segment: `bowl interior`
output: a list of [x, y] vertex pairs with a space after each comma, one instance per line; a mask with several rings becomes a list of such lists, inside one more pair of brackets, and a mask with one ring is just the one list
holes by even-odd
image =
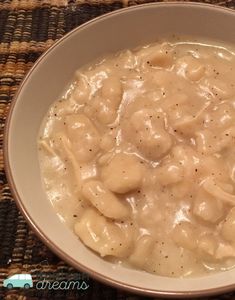
[[235, 283], [235, 269], [202, 278], [184, 279], [167, 278], [153, 275], [119, 266], [115, 266], [103, 260], [86, 248], [66, 226], [62, 224], [54, 212], [42, 188], [39, 167], [36, 142], [41, 122], [51, 103], [60, 96], [64, 88], [71, 79], [76, 69], [103, 54], [137, 46], [155, 40], [160, 37], [172, 35], [172, 34], [206, 38], [223, 41], [229, 43], [235, 43], [235, 31], [233, 31], [235, 20], [235, 13], [228, 10], [207, 5], [169, 3], [165, 4], [153, 4], [134, 7], [130, 9], [119, 11], [97, 19], [73, 31], [48, 51], [34, 67], [25, 80], [19, 91], [11, 111], [6, 132], [7, 136], [5, 146], [7, 174], [15, 196], [28, 219], [47, 245], [51, 247], [58, 254], [73, 265], [97, 277], [114, 284], [152, 294], [160, 293], [170, 295], [185, 293], [202, 293], [221, 291], [224, 287], [229, 288]]

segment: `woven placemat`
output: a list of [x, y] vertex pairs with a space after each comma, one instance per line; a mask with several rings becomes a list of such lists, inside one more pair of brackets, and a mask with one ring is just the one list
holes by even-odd
[[[0, 0], [0, 299], [85, 299], [94, 300], [99, 299], [106, 300], [121, 299], [135, 300], [144, 298], [105, 286], [91, 279], [85, 274], [81, 274], [55, 256], [32, 232], [19, 212], [11, 195], [4, 171], [3, 155], [2, 150], [4, 124], [12, 98], [22, 80], [37, 58], [57, 40], [75, 27], [99, 15], [127, 6], [156, 1], [136, 1], [132, 0], [112, 1], [46, 0]], [[3, 281], [9, 274], [22, 273], [30, 273], [35, 282], [45, 279], [61, 281], [76, 280], [86, 285], [79, 289], [54, 289], [44, 288], [16, 289], [8, 290], [1, 285]], [[234, 9], [235, 5], [235, 0], [221, 1], [211, 0], [206, 2], [225, 6]], [[235, 299], [235, 293], [229, 293], [212, 299]]]

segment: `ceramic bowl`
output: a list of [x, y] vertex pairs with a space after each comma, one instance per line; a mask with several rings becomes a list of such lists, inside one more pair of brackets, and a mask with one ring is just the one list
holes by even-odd
[[76, 69], [85, 64], [104, 54], [141, 45], [165, 36], [176, 35], [223, 41], [227, 43], [235, 43], [235, 13], [231, 10], [206, 4], [180, 3], [171, 3], [167, 2], [142, 5], [116, 11], [95, 19], [73, 30], [52, 46], [35, 64], [24, 80], [15, 97], [10, 110], [5, 130], [5, 163], [8, 180], [14, 197], [21, 211], [40, 239], [53, 251], [64, 260], [74, 267], [107, 284], [132, 291], [155, 296], [182, 297], [199, 296], [225, 292], [235, 288], [235, 269], [199, 278], [171, 278], [158, 276], [120, 266], [115, 265], [102, 259], [83, 245], [74, 234], [60, 220], [54, 211], [42, 187], [40, 173], [37, 150], [37, 138], [41, 122], [49, 107], [61, 94], [64, 88], [70, 81]]

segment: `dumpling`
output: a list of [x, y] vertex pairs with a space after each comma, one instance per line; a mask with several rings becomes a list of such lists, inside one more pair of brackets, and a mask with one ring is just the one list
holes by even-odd
[[205, 191], [201, 190], [200, 190], [197, 195], [195, 201], [194, 199], [193, 208], [193, 214], [197, 217], [203, 220], [208, 222], [215, 223], [222, 217], [224, 212], [223, 203], [218, 199], [212, 196]]
[[85, 198], [86, 199], [90, 201], [93, 206], [97, 209], [106, 217], [108, 217], [114, 219], [123, 219], [127, 218], [130, 212], [130, 211], [126, 205], [111, 192], [107, 189], [101, 181], [95, 180], [90, 180], [86, 182], [85, 182], [82, 187], [82, 194]]
[[166, 131], [164, 121], [162, 114], [155, 111], [151, 109], [143, 109], [134, 113], [129, 120], [125, 124], [123, 129], [125, 137], [134, 144], [135, 144], [137, 149], [147, 158], [153, 160], [157, 160], [169, 151], [171, 147], [172, 143], [172, 139], [169, 133]]
[[86, 108], [86, 113], [93, 118], [95, 118], [101, 123], [106, 125], [114, 122], [116, 118], [117, 114], [117, 110], [119, 106], [122, 99], [122, 85], [119, 77], [115, 76], [111, 76], [104, 80], [101, 88], [99, 92], [92, 99], [89, 104]]
[[125, 257], [129, 255], [132, 249], [133, 245], [133, 233], [130, 227], [121, 227], [109, 220], [99, 214], [96, 210], [92, 209], [87, 209], [75, 225], [74, 230], [75, 232], [83, 242], [87, 246], [96, 252], [98, 252], [102, 257], [106, 256]]
[[188, 250], [177, 246], [171, 239], [167, 238], [163, 238], [156, 241], [153, 250], [147, 259], [147, 261], [145, 264], [145, 270], [153, 273], [157, 273], [158, 275], [165, 276], [178, 277], [184, 275], [189, 275], [193, 270], [194, 272], [198, 268], [195, 256]]
[[153, 249], [154, 245], [154, 241], [152, 237], [147, 235], [144, 235], [138, 239], [135, 245], [134, 251], [133, 252], [128, 259], [131, 264], [135, 266], [143, 268], [150, 254]]
[[197, 233], [196, 229], [191, 223], [187, 222], [179, 222], [175, 227], [172, 233], [172, 238], [177, 245], [184, 248], [191, 250], [196, 248], [197, 244]]
[[112, 191], [120, 194], [129, 192], [134, 190], [141, 186], [142, 178], [142, 174], [143, 174], [141, 165], [139, 161], [135, 155], [133, 155], [122, 153], [118, 153], [101, 169], [101, 177], [105, 185], [108, 189]]
[[166, 68], [171, 66], [173, 62], [173, 53], [171, 48], [169, 44], [165, 43], [160, 44], [162, 45], [151, 46], [147, 48], [145, 48], [138, 53], [142, 61], [142, 63], [148, 66], [159, 67]]
[[176, 71], [180, 74], [192, 81], [197, 81], [201, 79], [204, 76], [205, 72], [205, 67], [203, 63], [198, 59], [192, 56], [188, 56], [185, 56], [179, 59], [178, 60], [176, 64], [178, 70]]
[[56, 106], [55, 104], [52, 111], [51, 111], [54, 116], [57, 117], [62, 117], [66, 115], [74, 114], [78, 111], [79, 107], [78, 103], [75, 101], [73, 97], [69, 97], [68, 99], [62, 99], [56, 103]]
[[204, 234], [198, 238], [198, 243], [197, 248], [199, 255], [201, 255], [204, 260], [208, 260], [215, 259], [215, 253], [217, 246], [217, 242], [215, 238], [212, 234]]
[[172, 163], [163, 164], [162, 166], [156, 168], [156, 170], [154, 174], [156, 177], [156, 181], [163, 185], [168, 185], [173, 183], [177, 183], [181, 181], [184, 177], [184, 170], [182, 166], [178, 163], [176, 163], [172, 162]]
[[72, 93], [72, 97], [79, 105], [84, 104], [88, 102], [90, 96], [91, 90], [88, 83], [86, 79], [82, 74], [78, 73], [77, 74], [77, 81], [74, 89]]
[[67, 132], [68, 137], [72, 145], [72, 149], [76, 157], [79, 162], [86, 162], [92, 160], [99, 150], [100, 137], [99, 133], [93, 123], [83, 114], [76, 114], [72, 115], [66, 116], [65, 121]]

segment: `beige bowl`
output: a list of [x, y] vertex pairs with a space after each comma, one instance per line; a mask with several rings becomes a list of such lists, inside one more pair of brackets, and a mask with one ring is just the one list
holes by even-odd
[[102, 54], [136, 46], [170, 34], [195, 36], [233, 43], [235, 42], [235, 12], [224, 8], [207, 5], [188, 3], [160, 3], [143, 5], [120, 10], [95, 19], [79, 27], [68, 34], [47, 51], [36, 63], [24, 80], [12, 104], [5, 131], [5, 161], [7, 176], [14, 196], [20, 209], [31, 226], [44, 243], [63, 259], [74, 267], [86, 272], [94, 278], [117, 287], [150, 295], [175, 296], [186, 297], [219, 293], [235, 289], [235, 269], [201, 278], [187, 279], [168, 278], [149, 274], [144, 272], [115, 265], [105, 261], [84, 246], [73, 233], [59, 220], [47, 198], [41, 184], [36, 142], [40, 124], [50, 105], [60, 95], [78, 67], [89, 62]]

